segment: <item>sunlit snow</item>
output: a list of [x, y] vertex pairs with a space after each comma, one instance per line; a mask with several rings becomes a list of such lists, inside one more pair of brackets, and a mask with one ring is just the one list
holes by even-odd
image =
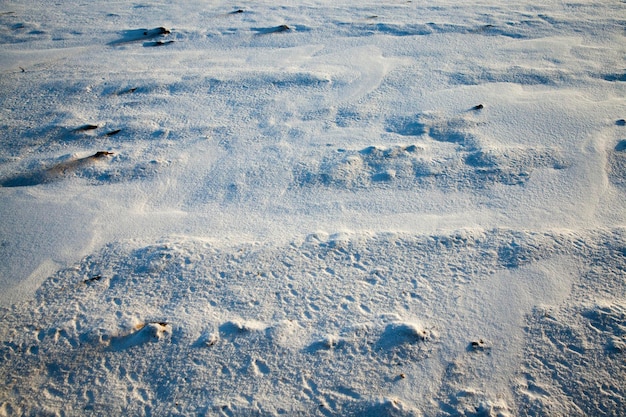
[[0, 416], [197, 416], [621, 416], [626, 408], [626, 67], [625, 1], [402, 1], [368, 2], [319, 0], [279, 4], [271, 1], [61, 1], [7, 0], [0, 7]]

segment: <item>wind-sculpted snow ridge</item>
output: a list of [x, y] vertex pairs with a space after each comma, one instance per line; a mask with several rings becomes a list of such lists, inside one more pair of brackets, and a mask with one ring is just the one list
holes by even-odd
[[299, 163], [294, 172], [295, 183], [300, 186], [326, 186], [347, 189], [362, 189], [370, 187], [393, 187], [403, 189], [418, 188], [433, 188], [444, 190], [480, 191], [493, 184], [522, 185], [528, 181], [535, 169], [553, 169], [558, 170], [567, 168], [571, 163], [556, 150], [551, 148], [515, 147], [491, 147], [473, 133], [478, 122], [473, 118], [472, 113], [483, 109], [484, 105], [478, 105], [464, 114], [455, 117], [445, 118], [436, 114], [420, 114], [408, 117], [392, 117], [387, 122], [387, 131], [402, 138], [416, 141], [408, 145], [397, 145], [389, 147], [371, 146], [356, 150], [340, 148], [327, 151], [322, 160]]
[[624, 407], [623, 361], [626, 350], [625, 313], [626, 232], [621, 229], [583, 234], [569, 231], [535, 232], [468, 229], [449, 234], [415, 236], [404, 234], [316, 234], [282, 247], [251, 244], [221, 248], [208, 241], [185, 238], [144, 245], [136, 241], [110, 244], [76, 265], [47, 279], [34, 300], [2, 311], [0, 408], [5, 415], [336, 415], [407, 416], [430, 415], [618, 415]]
[[357, 151], [341, 149], [327, 156], [318, 164], [310, 166], [302, 165], [296, 168], [294, 175], [298, 185], [303, 186], [319, 185], [351, 189], [394, 186], [401, 189], [414, 188], [436, 188], [440, 190], [450, 190], [479, 191], [484, 188], [497, 183], [508, 185], [521, 185], [528, 181], [534, 169], [541, 168], [562, 169], [567, 167], [567, 162], [551, 149], [483, 149], [470, 152], [455, 152], [449, 155], [433, 154], [432, 150], [414, 145], [397, 146], [386, 148], [372, 146]]
[[41, 185], [63, 180], [65, 178], [81, 178], [92, 184], [109, 184], [122, 181], [147, 178], [154, 176], [160, 167], [167, 164], [167, 162], [155, 160], [143, 163], [138, 163], [125, 156], [115, 156], [113, 152], [99, 151], [94, 154], [80, 158], [73, 155], [69, 155], [52, 162], [40, 162], [23, 173], [10, 176], [0, 180], [0, 187], [23, 187]]

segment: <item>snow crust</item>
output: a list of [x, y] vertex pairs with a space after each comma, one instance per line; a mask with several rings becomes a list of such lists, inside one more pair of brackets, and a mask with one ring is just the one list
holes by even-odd
[[625, 3], [619, 0], [565, 1], [367, 2], [318, 0], [298, 3], [202, 1], [44, 3], [27, 0], [0, 2], [0, 415], [129, 415], [580, 416], [624, 416], [626, 388], [626, 126]]

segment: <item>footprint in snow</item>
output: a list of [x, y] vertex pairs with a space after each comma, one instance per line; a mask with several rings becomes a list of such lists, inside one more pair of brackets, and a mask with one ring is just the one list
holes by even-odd
[[607, 172], [609, 180], [612, 184], [622, 189], [626, 189], [626, 138], [618, 142], [613, 148], [608, 150], [607, 155]]
[[245, 335], [250, 334], [257, 332], [263, 332], [267, 329], [267, 325], [263, 323], [251, 320], [245, 321], [240, 321], [236, 320], [234, 321], [229, 321], [219, 326], [219, 331], [221, 336], [227, 338], [234, 338]]
[[[470, 115], [447, 118], [435, 113], [422, 113], [411, 116], [395, 116], [388, 119], [386, 128], [387, 132], [397, 134], [403, 136], [415, 136], [429, 138], [437, 142], [448, 143], [452, 143], [465, 148], [475, 148], [477, 145], [477, 140], [472, 133], [472, 129], [476, 126], [476, 122], [470, 119]], [[478, 111], [482, 109], [483, 105], [478, 105], [469, 110]]]
[[166, 322], [151, 322], [135, 326], [134, 331], [127, 335], [111, 338], [110, 344], [109, 348], [114, 351], [119, 351], [124, 350], [150, 342], [156, 342], [164, 338], [166, 334], [171, 334], [171, 326]]

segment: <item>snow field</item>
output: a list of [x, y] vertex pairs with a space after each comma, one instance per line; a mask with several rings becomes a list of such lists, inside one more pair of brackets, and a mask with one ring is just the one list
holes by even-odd
[[467, 2], [315, 2], [281, 5], [266, 1], [240, 3], [188, 1], [180, 2], [68, 2], [44, 5], [26, 0], [0, 4], [0, 288], [0, 415], [91, 415], [618, 416], [624, 413], [626, 214], [623, 205], [626, 182], [624, 2]]

